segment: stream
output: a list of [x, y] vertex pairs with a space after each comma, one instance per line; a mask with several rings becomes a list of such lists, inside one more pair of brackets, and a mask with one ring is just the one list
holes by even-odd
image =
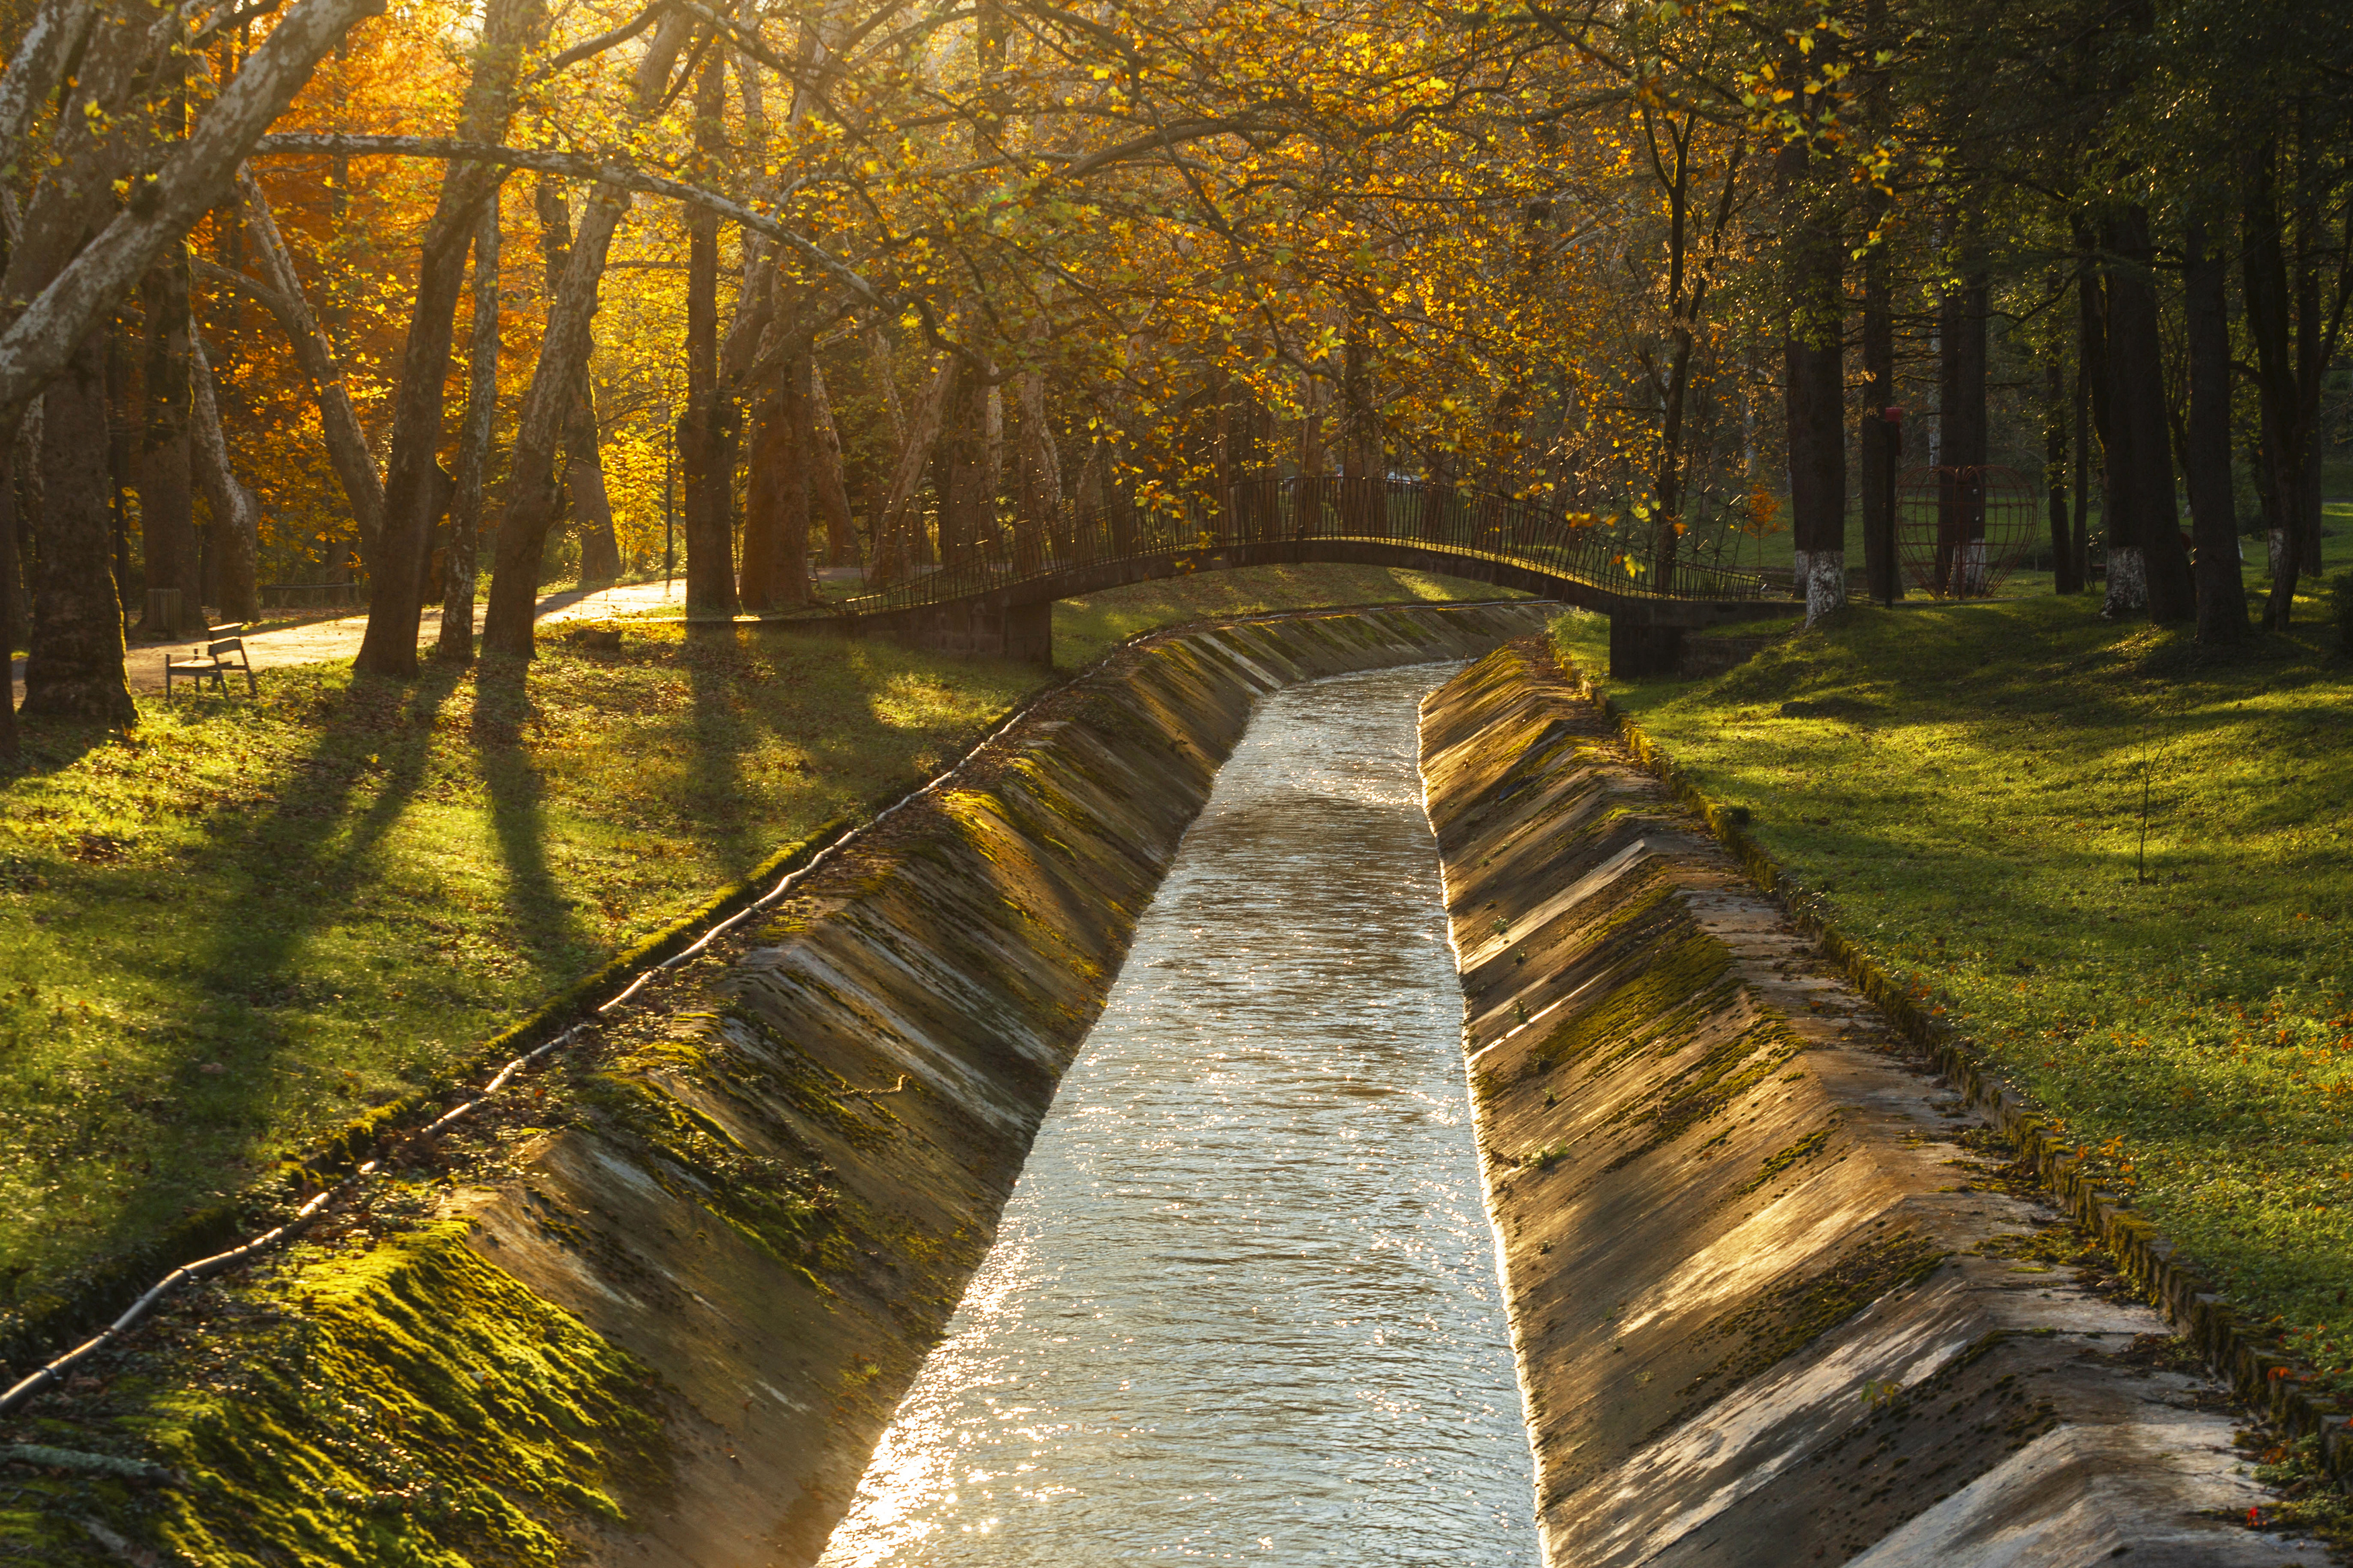
[[1068, 1568], [1118, 1563], [1242, 1558], [1293, 1563], [1531, 1568], [1536, 1562], [1529, 1455], [1480, 1184], [1460, 1045], [1461, 1002], [1444, 931], [1439, 867], [1415, 773], [1417, 704], [1456, 667], [1427, 666], [1299, 684], [1265, 700], [1144, 919], [1112, 995], [1043, 1122], [989, 1253], [885, 1436], [821, 1568], [955, 1564]]

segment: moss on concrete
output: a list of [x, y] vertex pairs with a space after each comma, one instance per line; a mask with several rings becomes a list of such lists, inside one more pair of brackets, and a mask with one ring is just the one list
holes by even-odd
[[[481, 1563], [554, 1564], [565, 1559], [567, 1536], [628, 1526], [617, 1491], [659, 1497], [669, 1461], [659, 1416], [665, 1395], [646, 1369], [468, 1248], [464, 1221], [448, 1221], [352, 1252], [309, 1247], [287, 1260], [265, 1287], [235, 1298], [215, 1290], [210, 1330], [107, 1394], [126, 1412], [98, 1426], [105, 1436], [177, 1473], [176, 1484], [145, 1490], [119, 1482], [38, 1478], [25, 1487], [36, 1507], [0, 1513], [0, 1550], [55, 1561], [111, 1559], [85, 1520], [132, 1545], [215, 1568], [281, 1568], [286, 1563], [453, 1568]], [[89, 1424], [75, 1425], [74, 1441], [93, 1442]]]

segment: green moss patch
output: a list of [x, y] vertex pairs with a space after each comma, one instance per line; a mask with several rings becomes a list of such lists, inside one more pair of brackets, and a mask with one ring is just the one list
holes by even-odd
[[1735, 1385], [1773, 1366], [1821, 1334], [1892, 1291], [1923, 1280], [1951, 1255], [1914, 1231], [1901, 1230], [1883, 1239], [1863, 1244], [1821, 1272], [1773, 1287], [1708, 1327], [1709, 1337], [1729, 1339], [1735, 1345], [1700, 1382]]
[[565, 1537], [628, 1525], [619, 1497], [660, 1498], [669, 1470], [659, 1415], [664, 1394], [643, 1367], [468, 1248], [463, 1222], [443, 1222], [346, 1254], [303, 1248], [259, 1291], [208, 1294], [191, 1309], [203, 1327], [182, 1343], [104, 1395], [134, 1415], [46, 1424], [81, 1445], [110, 1441], [177, 1473], [174, 1485], [142, 1489], [121, 1481], [37, 1474], [0, 1512], [0, 1553], [91, 1553], [88, 1518], [137, 1547], [220, 1568], [299, 1563], [374, 1565], [554, 1564], [565, 1556]]

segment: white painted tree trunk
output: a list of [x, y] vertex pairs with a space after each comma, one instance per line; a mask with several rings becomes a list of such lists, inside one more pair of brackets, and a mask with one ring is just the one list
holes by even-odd
[[1807, 607], [1806, 621], [1810, 626], [1826, 614], [1844, 606], [1847, 602], [1845, 558], [1843, 550], [1808, 552], [1801, 585]]
[[2138, 547], [2112, 547], [2107, 552], [2106, 590], [2102, 613], [2105, 617], [2145, 613], [2147, 602], [2146, 557]]

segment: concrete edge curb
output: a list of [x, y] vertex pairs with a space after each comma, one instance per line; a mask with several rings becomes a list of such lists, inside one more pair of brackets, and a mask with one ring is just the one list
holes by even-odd
[[2316, 1437], [2324, 1465], [2339, 1484], [2353, 1483], [2353, 1430], [2346, 1415], [2323, 1409], [2298, 1385], [2309, 1373], [2292, 1360], [2264, 1347], [2211, 1283], [2177, 1258], [2175, 1245], [2083, 1171], [2083, 1163], [1994, 1072], [1983, 1056], [1933, 1015], [1824, 913], [1820, 900], [1763, 850], [1724, 808], [1702, 793], [1662, 746], [1547, 640], [1548, 651], [1584, 700], [1613, 725], [1641, 764], [1680, 803], [1694, 811], [1753, 879], [1811, 937], [1907, 1041], [1930, 1057], [1968, 1103], [1985, 1113], [2069, 1212], [2105, 1246], [2180, 1331], [2258, 1412], [2295, 1437]]

